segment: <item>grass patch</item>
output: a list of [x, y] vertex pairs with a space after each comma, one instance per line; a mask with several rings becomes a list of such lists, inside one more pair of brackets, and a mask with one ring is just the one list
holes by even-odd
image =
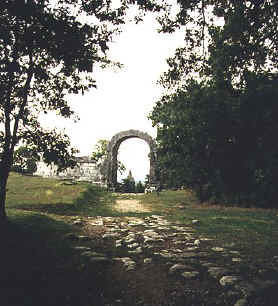
[[[192, 193], [188, 190], [172, 191], [164, 191], [157, 195], [156, 193], [148, 194], [121, 194], [109, 193], [98, 186], [94, 186], [86, 183], [79, 183], [75, 185], [65, 185], [63, 181], [12, 174], [9, 180], [7, 200], [7, 204], [8, 208], [31, 211], [38, 213], [51, 214], [59, 216], [72, 216], [76, 215], [81, 216], [144, 217], [154, 214], [160, 214], [175, 222], [187, 225], [191, 225], [194, 218], [200, 220], [199, 226], [195, 226], [198, 233], [204, 236], [213, 238], [221, 244], [229, 242], [236, 243], [238, 249], [247, 254], [248, 253], [256, 257], [265, 256], [265, 251], [267, 248], [269, 256], [278, 254], [278, 217], [276, 212], [272, 210], [242, 208], [207, 205], [206, 204], [200, 205]], [[141, 201], [146, 206], [151, 208], [151, 212], [118, 212], [114, 208], [115, 199], [130, 200], [135, 199]]]
[[14, 173], [12, 173], [9, 179], [7, 197], [7, 207], [31, 211], [41, 212], [51, 214], [72, 216], [70, 215], [78, 215], [95, 216], [107, 211], [109, 206], [113, 203], [114, 199], [113, 195], [107, 192], [101, 187], [82, 182], [72, 185], [64, 181], [53, 179], [25, 176]]
[[57, 204], [61, 203], [66, 204], [72, 204], [80, 195], [80, 193], [84, 192], [90, 184], [84, 183], [79, 183], [75, 185], [68, 185], [63, 181], [49, 178], [45, 178], [22, 175], [15, 173], [11, 173], [8, 182], [7, 205], [9, 207], [18, 207], [25, 204], [30, 205], [40, 205]]
[[[97, 216], [108, 216], [119, 217], [123, 216], [138, 217], [150, 216], [153, 213], [138, 213], [134, 212], [122, 213], [114, 210], [113, 206], [119, 194], [107, 192], [105, 189], [99, 186], [81, 182], [74, 185], [68, 184], [64, 181], [49, 178], [45, 178], [26, 176], [15, 173], [11, 173], [8, 183], [7, 202], [6, 204], [9, 209], [14, 208], [20, 210], [38, 212], [36, 213], [52, 214], [62, 216], [88, 216], [92, 217]], [[119, 195], [122, 199], [132, 199], [136, 196], [132, 194]]]
[[[12, 174], [8, 182], [7, 207], [9, 222], [0, 226], [2, 240], [0, 256], [0, 289], [1, 305], [8, 306], [51, 306], [90, 306], [117, 305], [113, 302], [134, 290], [128, 287], [133, 282], [135, 291], [127, 299], [131, 302], [123, 306], [130, 306], [138, 294], [138, 281], [142, 283], [142, 296], [146, 299], [146, 285], [152, 279], [150, 275], [159, 276], [157, 281], [161, 300], [165, 301], [165, 305], [184, 305], [182, 298], [180, 304], [167, 304], [170, 293], [168, 286], [176, 286], [174, 281], [169, 284], [166, 265], [147, 267], [138, 267], [134, 274], [126, 274], [115, 266], [111, 268], [96, 265], [90, 266], [72, 247], [79, 244], [90, 246], [94, 250], [112, 255], [117, 252], [113, 242], [105, 242], [95, 233], [84, 226], [84, 230], [94, 238], [87, 242], [65, 240], [65, 234], [71, 232], [82, 233], [82, 227], [71, 225], [74, 216], [83, 216], [83, 222], [86, 216], [133, 217], [145, 217], [154, 214], [161, 215], [177, 224], [194, 226], [198, 235], [215, 239], [207, 244], [240, 251], [245, 261], [237, 266], [241, 273], [247, 273], [256, 262], [260, 262], [262, 266], [270, 261], [271, 257], [278, 254], [278, 219], [277, 212], [272, 210], [237, 208], [203, 204], [201, 206], [190, 191], [164, 191], [159, 194], [112, 194], [97, 186], [84, 183], [70, 184], [57, 180]], [[114, 205], [116, 200], [140, 200], [146, 208], [150, 208], [151, 212], [117, 212]], [[165, 273], [165, 284], [159, 283], [161, 272]], [[192, 225], [192, 219], [198, 219], [200, 224]], [[150, 289], [150, 301], [155, 293]], [[154, 303], [146, 305], [163, 305]]]
[[192, 219], [197, 219], [201, 222], [194, 227], [199, 235], [215, 239], [219, 246], [226, 244], [233, 243], [236, 249], [245, 255], [253, 259], [271, 258], [273, 256], [278, 254], [278, 220], [277, 211], [273, 210], [250, 208], [228, 207], [205, 204], [199, 204], [190, 191], [184, 190], [180, 191], [167, 191], [161, 192], [159, 196], [155, 194], [149, 194], [139, 197], [142, 201], [151, 205], [157, 212], [161, 212], [169, 219], [176, 222], [187, 225], [192, 225]]

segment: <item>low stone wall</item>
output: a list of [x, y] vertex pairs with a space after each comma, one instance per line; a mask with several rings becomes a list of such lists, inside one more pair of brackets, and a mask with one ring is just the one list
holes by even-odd
[[101, 173], [98, 165], [94, 162], [89, 160], [88, 158], [84, 159], [79, 158], [77, 164], [73, 169], [69, 168], [62, 172], [57, 173], [57, 166], [53, 164], [49, 165], [41, 161], [37, 162], [37, 170], [34, 175], [45, 177], [59, 178], [64, 179], [73, 179], [79, 181], [86, 181], [91, 182], [96, 184], [105, 185], [104, 179]]

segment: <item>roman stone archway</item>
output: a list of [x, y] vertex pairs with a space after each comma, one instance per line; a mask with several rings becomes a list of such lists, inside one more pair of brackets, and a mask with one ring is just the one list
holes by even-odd
[[104, 172], [105, 172], [106, 181], [108, 188], [112, 188], [116, 187], [117, 183], [117, 160], [118, 150], [121, 143], [126, 140], [130, 138], [139, 138], [145, 141], [149, 145], [150, 149], [149, 160], [150, 158], [150, 184], [154, 185], [157, 183], [156, 174], [156, 163], [157, 157], [156, 144], [154, 140], [151, 136], [146, 133], [136, 130], [128, 130], [116, 134], [112, 138], [108, 145], [108, 153], [107, 158], [105, 162]]

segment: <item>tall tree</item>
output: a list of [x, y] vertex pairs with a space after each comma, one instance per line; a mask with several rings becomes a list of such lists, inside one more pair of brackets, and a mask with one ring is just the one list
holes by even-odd
[[161, 77], [161, 84], [170, 90], [156, 105], [150, 117], [158, 128], [159, 155], [162, 171], [170, 184], [185, 184], [196, 189], [201, 199], [214, 198], [249, 202], [254, 201], [259, 205], [273, 205], [278, 198], [278, 194], [273, 187], [273, 181], [278, 173], [277, 163], [278, 147], [271, 136], [278, 131], [277, 108], [277, 77], [278, 65], [277, 61], [278, 51], [277, 38], [278, 32], [277, 1], [200, 1], [180, 1], [180, 9], [177, 15], [162, 19], [163, 30], [170, 32], [181, 26], [185, 26], [185, 47], [178, 49], [174, 57], [168, 60], [169, 70]]
[[145, 189], [145, 188], [142, 182], [140, 181], [136, 184], [135, 188], [135, 192], [138, 193], [144, 193]]
[[124, 192], [129, 193], [135, 193], [136, 189], [135, 182], [134, 178], [133, 178], [131, 170], [130, 169], [128, 175], [124, 180], [123, 178], [122, 187]]
[[70, 93], [83, 93], [90, 88], [96, 86], [91, 74], [93, 65], [97, 64], [104, 65], [111, 64], [106, 55], [112, 36], [119, 32], [119, 26], [126, 21], [126, 11], [130, 5], [137, 4], [142, 11], [158, 11], [163, 7], [151, 0], [141, 1], [120, 1], [116, 7], [114, 1], [62, 0], [1, 0], [0, 5], [0, 136], [1, 140], [0, 181], [0, 220], [6, 219], [5, 203], [7, 181], [12, 164], [15, 147], [19, 143], [36, 148], [37, 153], [41, 153], [45, 162], [58, 164], [60, 170], [73, 164], [72, 156], [76, 151], [70, 147], [69, 137], [55, 130], [50, 131], [43, 129], [39, 122], [39, 114], [53, 112], [65, 118], [71, 118], [75, 115], [70, 108], [65, 96]]

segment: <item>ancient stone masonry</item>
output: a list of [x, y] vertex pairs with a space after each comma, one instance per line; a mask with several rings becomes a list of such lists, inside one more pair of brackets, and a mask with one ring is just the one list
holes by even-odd
[[53, 165], [48, 165], [41, 161], [37, 162], [37, 170], [34, 175], [45, 177], [66, 178], [81, 181], [86, 181], [107, 186], [110, 188], [116, 187], [117, 183], [117, 157], [120, 144], [124, 141], [130, 138], [139, 138], [145, 141], [149, 145], [150, 149], [149, 157], [150, 161], [150, 171], [149, 175], [150, 179], [150, 185], [154, 186], [158, 183], [156, 173], [157, 175], [156, 163], [157, 165], [157, 153], [156, 144], [153, 138], [146, 133], [136, 130], [127, 130], [114, 135], [108, 145], [107, 150], [107, 158], [102, 164], [98, 164], [89, 157], [77, 157], [77, 165], [72, 169], [68, 169], [59, 173], [57, 171], [57, 166]]
[[100, 167], [93, 161], [88, 157], [77, 157], [77, 165], [73, 169], [69, 168], [62, 172], [57, 173], [57, 168], [54, 164], [48, 165], [41, 161], [37, 162], [37, 171], [33, 174], [39, 176], [46, 177], [61, 178], [68, 179], [72, 179], [80, 181], [86, 181], [98, 184], [104, 185], [105, 183], [104, 178], [100, 171]]
[[150, 148], [150, 152], [149, 156], [150, 160], [150, 174], [149, 172], [150, 180], [150, 184], [154, 186], [157, 182], [156, 173], [156, 165], [157, 155], [156, 144], [152, 137], [146, 133], [136, 130], [128, 130], [115, 134], [108, 145], [108, 153], [107, 158], [104, 163], [101, 171], [106, 177], [108, 187], [112, 188], [116, 187], [117, 181], [117, 160], [118, 150], [121, 143], [126, 140], [130, 138], [139, 138], [147, 142]]

